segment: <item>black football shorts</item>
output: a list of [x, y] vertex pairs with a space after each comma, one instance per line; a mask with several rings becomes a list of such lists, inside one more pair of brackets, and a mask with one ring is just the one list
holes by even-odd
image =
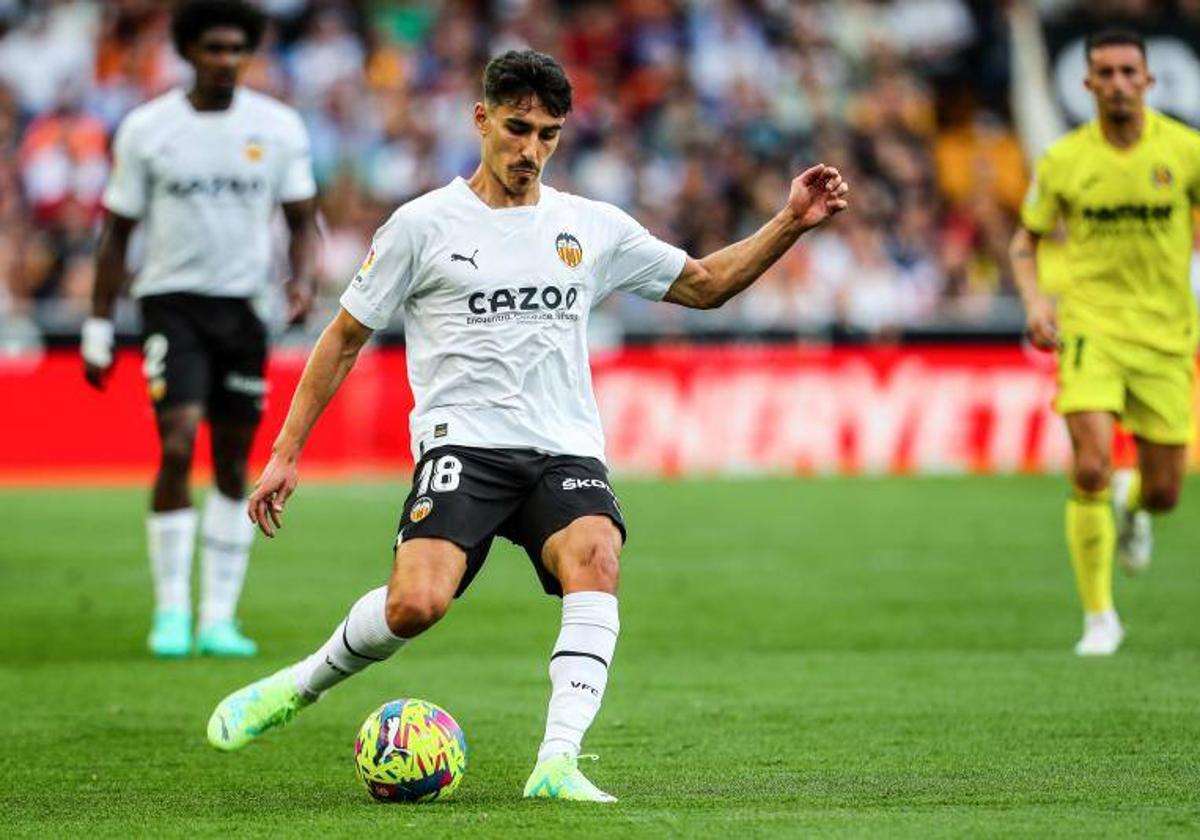
[[455, 595], [461, 595], [482, 568], [494, 537], [499, 535], [525, 549], [546, 593], [562, 596], [561, 583], [541, 564], [542, 549], [547, 539], [576, 519], [588, 515], [608, 515], [625, 539], [626, 531], [620, 507], [611, 488], [604, 463], [594, 458], [543, 454], [529, 449], [492, 449], [446, 445], [429, 450], [415, 466], [412, 489], [404, 504], [396, 544], [408, 539], [424, 537], [444, 538], [460, 546], [467, 554], [467, 569]]
[[266, 390], [264, 373], [267, 351], [266, 329], [247, 299], [173, 293], [143, 297], [140, 302], [143, 328], [143, 369], [150, 397], [156, 409], [188, 404], [203, 404], [210, 419], [257, 422], [261, 415]]

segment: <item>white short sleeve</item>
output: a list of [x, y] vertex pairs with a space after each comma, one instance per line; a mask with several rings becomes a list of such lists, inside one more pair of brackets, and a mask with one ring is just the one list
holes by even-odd
[[660, 301], [683, 270], [687, 257], [686, 252], [655, 237], [629, 215], [617, 208], [609, 206], [606, 215], [615, 235], [601, 280], [599, 299], [616, 290], [624, 290], [650, 300]]
[[411, 221], [401, 218], [399, 210], [376, 232], [367, 255], [354, 278], [341, 297], [340, 305], [362, 324], [374, 330], [386, 327], [393, 313], [406, 299], [412, 278], [415, 247]]
[[145, 157], [138, 143], [136, 121], [126, 118], [117, 130], [113, 146], [114, 163], [111, 175], [103, 195], [102, 202], [105, 208], [117, 215], [133, 219], [140, 219], [145, 214], [149, 200], [150, 188], [150, 177]]
[[286, 160], [283, 165], [279, 190], [279, 202], [284, 203], [303, 201], [314, 197], [317, 191], [313, 173], [310, 143], [308, 135], [303, 123], [298, 116], [293, 115], [293, 119], [289, 121], [289, 129], [284, 139]]

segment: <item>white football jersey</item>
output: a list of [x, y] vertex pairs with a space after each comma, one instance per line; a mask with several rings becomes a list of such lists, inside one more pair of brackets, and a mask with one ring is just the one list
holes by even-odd
[[364, 263], [340, 299], [343, 307], [367, 328], [382, 329], [397, 309], [402, 311], [407, 347], [407, 369], [416, 402], [410, 420], [414, 459], [440, 445], [526, 448], [548, 453], [604, 458], [604, 439], [592, 389], [587, 349], [587, 322], [590, 308], [616, 289], [659, 301], [683, 269], [686, 253], [655, 238], [620, 208], [542, 187], [537, 205], [496, 209], [488, 207], [462, 178], [401, 206], [377, 232]]
[[133, 110], [120, 125], [114, 141], [114, 171], [103, 197], [104, 206], [115, 214], [144, 221], [147, 253], [131, 290], [135, 297], [175, 292], [234, 297], [254, 297], [263, 287], [269, 276], [271, 249], [270, 220], [277, 204], [308, 199], [316, 195], [307, 134], [298, 113], [283, 104], [250, 89], [238, 88], [229, 109], [211, 112], [194, 110], [182, 89], [173, 90]]

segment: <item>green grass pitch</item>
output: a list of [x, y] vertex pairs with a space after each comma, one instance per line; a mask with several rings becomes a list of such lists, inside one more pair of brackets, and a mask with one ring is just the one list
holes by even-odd
[[[1125, 649], [1110, 661], [1079, 661], [1070, 652], [1080, 625], [1061, 535], [1063, 483], [1055, 478], [942, 478], [618, 483], [631, 528], [622, 577], [622, 635], [604, 708], [584, 748], [602, 756], [587, 772], [622, 801], [607, 807], [522, 802], [519, 795], [543, 727], [547, 658], [558, 624], [558, 603], [542, 595], [524, 556], [503, 543], [469, 593], [431, 633], [338, 689], [288, 727], [235, 754], [218, 754], [203, 740], [206, 717], [223, 693], [305, 654], [324, 638], [358, 595], [386, 579], [391, 536], [405, 488], [384, 482], [301, 486], [280, 539], [257, 543], [243, 603], [244, 626], [263, 646], [258, 660], [156, 662], [143, 651], [149, 605], [140, 490], [5, 490], [0, 493], [0, 835], [9, 836], [563, 837], [864, 836], [1193, 836], [1200, 831], [1200, 527], [1195, 523], [1200, 483], [1192, 479], [1181, 511], [1158, 524], [1156, 562], [1143, 579], [1118, 581], [1118, 599], [1129, 633]], [[356, 726], [380, 702], [405, 695], [447, 706], [466, 730], [470, 749], [467, 778], [453, 799], [421, 807], [374, 804], [354, 776], [351, 755]]]

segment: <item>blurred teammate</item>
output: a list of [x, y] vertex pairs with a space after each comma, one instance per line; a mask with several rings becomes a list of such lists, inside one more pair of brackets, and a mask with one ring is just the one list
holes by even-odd
[[254, 642], [242, 634], [234, 619], [253, 533], [244, 515], [246, 461], [264, 401], [265, 329], [250, 305], [269, 277], [270, 218], [281, 203], [290, 232], [289, 321], [300, 322], [310, 309], [315, 236], [313, 200], [315, 192], [306, 133], [296, 112], [274, 100], [237, 86], [239, 73], [261, 37], [264, 21], [255, 8], [236, 0], [213, 0], [183, 4], [172, 23], [175, 46], [196, 71], [192, 89], [172, 91], [130, 112], [119, 128], [114, 142], [115, 170], [103, 198], [108, 213], [99, 245], [92, 314], [83, 327], [82, 350], [88, 383], [102, 390], [113, 360], [112, 306], [124, 280], [129, 237], [137, 222], [145, 224], [146, 254], [131, 293], [140, 301], [144, 338], [144, 369], [162, 451], [146, 526], [155, 592], [155, 611], [148, 645], [157, 656], [185, 656], [193, 650], [190, 584], [197, 518], [190, 499], [189, 475], [197, 426], [205, 416], [210, 424], [216, 488], [208, 493], [202, 517], [202, 591], [196, 649], [206, 655], [248, 656], [257, 652]]
[[360, 598], [326, 642], [306, 659], [224, 698], [209, 720], [208, 738], [217, 749], [234, 750], [293, 716], [331, 687], [396, 651], [437, 622], [476, 576], [497, 534], [524, 547], [546, 592], [562, 596], [562, 624], [548, 666], [552, 687], [544, 739], [524, 796], [608, 802], [614, 799], [588, 782], [576, 765], [582, 738], [600, 708], [618, 635], [617, 578], [626, 527], [603, 461], [604, 445], [586, 357], [589, 308], [615, 290], [702, 309], [716, 307], [751, 284], [804, 233], [845, 208], [848, 188], [835, 169], [817, 165], [794, 179], [784, 208], [756, 233], [699, 261], [659, 240], [618, 208], [557, 191], [539, 182], [573, 102], [570, 83], [556, 60], [528, 50], [500, 55], [485, 68], [483, 101], [474, 105], [473, 123], [481, 138], [481, 163], [469, 180], [458, 179], [399, 208], [377, 234], [362, 266], [341, 299], [342, 308], [314, 348], [267, 467], [250, 499], [249, 512], [266, 535], [273, 535], [298, 480], [297, 467], [303, 443], [373, 331], [384, 327], [397, 309], [404, 314], [409, 379], [416, 398], [410, 424], [416, 462], [413, 486], [402, 511], [390, 581]]
[[[1193, 237], [1192, 209], [1200, 202], [1200, 134], [1144, 106], [1143, 98], [1152, 82], [1141, 37], [1132, 31], [1108, 30], [1089, 37], [1087, 44], [1088, 74], [1085, 84], [1095, 97], [1098, 117], [1057, 141], [1040, 161], [1010, 250], [1032, 341], [1041, 349], [1059, 351], [1057, 409], [1065, 419], [1073, 446], [1072, 491], [1066, 510], [1067, 543], [1085, 613], [1084, 632], [1075, 649], [1079, 655], [1109, 655], [1117, 650], [1124, 635], [1112, 598], [1112, 560], [1115, 548], [1128, 572], [1140, 571], [1150, 562], [1151, 535], [1149, 514], [1172, 510], [1178, 501], [1194, 424], [1192, 409], [1197, 323], [1189, 276]], [[1061, 219], [1067, 231], [1066, 282], [1057, 306], [1039, 290], [1035, 257], [1039, 238], [1051, 233]], [[1114, 423], [1117, 418], [1137, 438], [1138, 470], [1111, 473], [1110, 460]]]

